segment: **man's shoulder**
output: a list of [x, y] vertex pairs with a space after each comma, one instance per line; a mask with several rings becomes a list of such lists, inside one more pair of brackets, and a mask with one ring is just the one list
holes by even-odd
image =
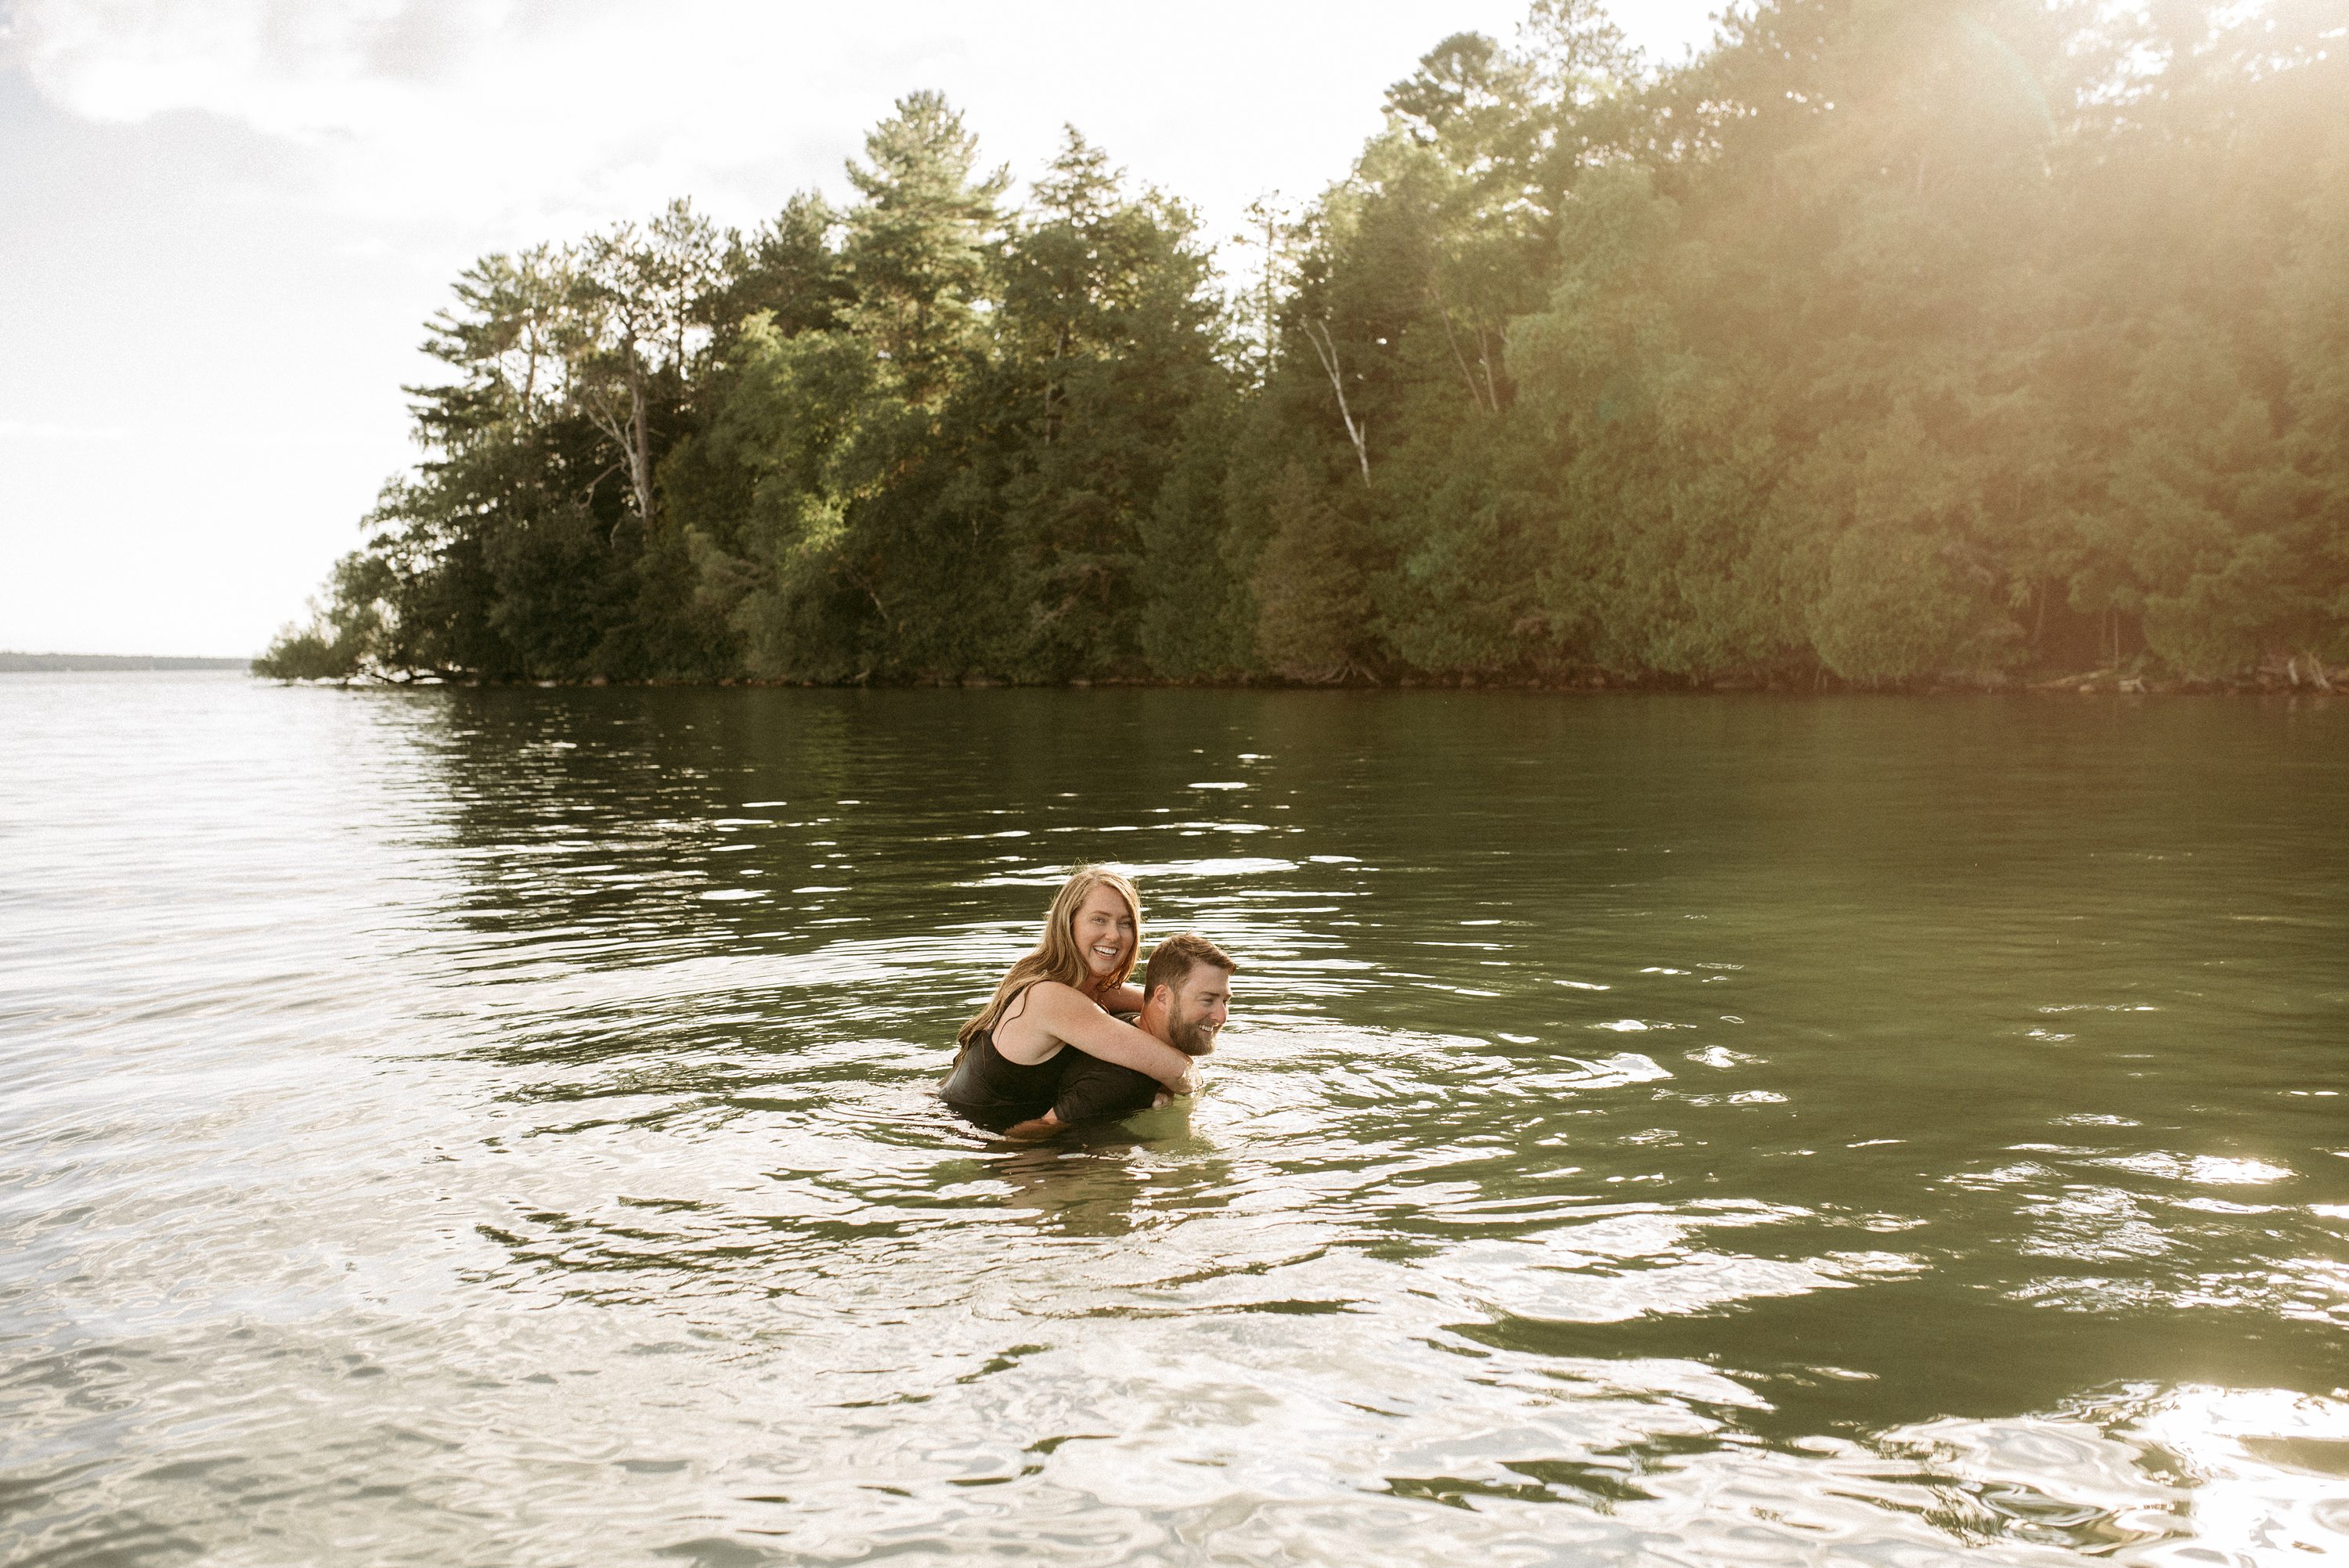
[[1063, 1082], [1084, 1078], [1108, 1083], [1136, 1082], [1155, 1085], [1157, 1080], [1136, 1069], [1071, 1049], [1067, 1054], [1072, 1057], [1064, 1073]]

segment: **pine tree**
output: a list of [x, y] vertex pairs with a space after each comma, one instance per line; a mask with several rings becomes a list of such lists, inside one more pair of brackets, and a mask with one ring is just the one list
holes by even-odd
[[1257, 566], [1252, 586], [1258, 610], [1256, 647], [1267, 665], [1285, 678], [1311, 683], [1331, 683], [1361, 674], [1371, 637], [1366, 549], [1360, 531], [1324, 497], [1301, 463], [1291, 462], [1283, 473], [1268, 511], [1273, 530]]

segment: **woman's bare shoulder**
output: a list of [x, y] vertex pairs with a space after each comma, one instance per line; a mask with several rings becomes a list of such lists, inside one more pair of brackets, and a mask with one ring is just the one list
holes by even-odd
[[1033, 1007], [1054, 1013], [1061, 1012], [1072, 1006], [1097, 1011], [1097, 1006], [1074, 986], [1054, 979], [1040, 979], [1029, 985], [1022, 995]]
[[1045, 1024], [1052, 1020], [1065, 1020], [1084, 1011], [1095, 1010], [1092, 1003], [1074, 986], [1053, 979], [1036, 979], [1023, 985], [1006, 1004], [996, 1023], [999, 1034], [1005, 1026], [1026, 1023]]

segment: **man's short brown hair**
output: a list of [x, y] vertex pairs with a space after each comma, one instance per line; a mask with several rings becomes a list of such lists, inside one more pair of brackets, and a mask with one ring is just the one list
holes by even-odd
[[1143, 988], [1145, 998], [1162, 985], [1178, 988], [1195, 968], [1203, 964], [1217, 968], [1229, 975], [1237, 973], [1237, 962], [1209, 940], [1193, 934], [1184, 933], [1167, 936], [1154, 948], [1144, 971]]

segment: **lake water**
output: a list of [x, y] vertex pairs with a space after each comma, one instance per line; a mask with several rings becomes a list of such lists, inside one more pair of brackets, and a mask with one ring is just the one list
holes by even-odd
[[[2310, 1563], [2349, 1548], [2349, 701], [1567, 697], [1492, 693], [282, 689], [230, 675], [0, 677], [0, 1560], [15, 1564], [1113, 1563]], [[934, 1097], [955, 1026], [1034, 933], [1051, 886], [1081, 858], [1135, 873], [1151, 930], [1200, 929], [1241, 958], [1234, 1016], [1201, 1098], [1060, 1148], [1013, 1149], [957, 1120]]]

